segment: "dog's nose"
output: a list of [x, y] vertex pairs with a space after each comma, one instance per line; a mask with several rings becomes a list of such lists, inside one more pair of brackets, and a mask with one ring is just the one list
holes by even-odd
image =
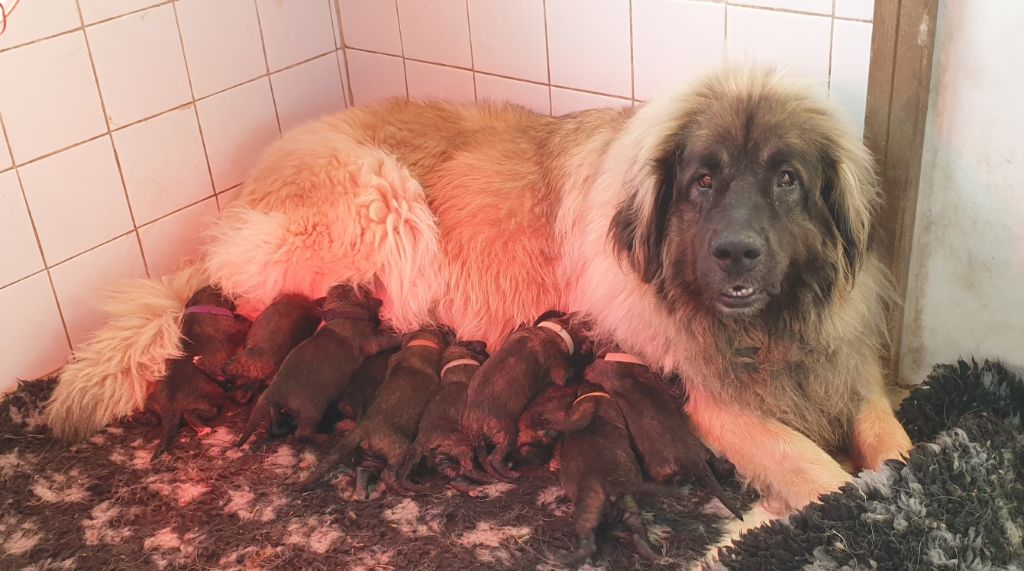
[[718, 262], [722, 270], [731, 273], [743, 273], [748, 272], [754, 268], [764, 252], [764, 243], [762, 239], [752, 234], [721, 236], [712, 245], [712, 254]]

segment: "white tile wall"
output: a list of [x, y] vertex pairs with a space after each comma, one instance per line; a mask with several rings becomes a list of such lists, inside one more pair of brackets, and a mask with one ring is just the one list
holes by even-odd
[[437, 97], [460, 101], [471, 100], [470, 78], [477, 101], [510, 101], [542, 113], [560, 114], [596, 106], [629, 106], [679, 86], [727, 62], [754, 61], [786, 69], [816, 83], [846, 110], [852, 126], [862, 130], [873, 0], [494, 0], [338, 0], [351, 92], [355, 104], [367, 104], [386, 97]]
[[[347, 73], [334, 0], [23, 0], [0, 38], [0, 241], [5, 245], [4, 263], [0, 265], [0, 309], [7, 317], [0, 329], [0, 393], [13, 388], [16, 378], [35, 378], [62, 366], [72, 349], [106, 318], [95, 303], [100, 292], [116, 278], [164, 275], [195, 249], [204, 225], [240, 193], [238, 184], [267, 143], [279, 137], [280, 129], [345, 107]], [[397, 57], [404, 97], [404, 62]], [[398, 39], [397, 7], [389, 0], [395, 19], [395, 35]]]

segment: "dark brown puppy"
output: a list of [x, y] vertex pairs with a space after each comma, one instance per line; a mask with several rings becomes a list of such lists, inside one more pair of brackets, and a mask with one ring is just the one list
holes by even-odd
[[737, 506], [725, 496], [721, 486], [711, 471], [708, 462], [710, 451], [690, 429], [688, 420], [681, 406], [676, 405], [672, 397], [659, 383], [659, 376], [634, 356], [619, 352], [611, 352], [598, 359], [586, 369], [584, 374], [587, 381], [600, 386], [612, 396], [624, 415], [634, 447], [647, 474], [657, 483], [670, 483], [680, 480], [696, 479], [738, 518], [743, 519]]
[[[381, 478], [391, 489], [397, 489], [397, 471], [417, 433], [423, 412], [440, 388], [439, 372], [441, 355], [453, 336], [450, 330], [431, 327], [418, 330], [408, 336], [401, 350], [391, 358], [385, 380], [358, 426], [343, 439], [298, 486], [300, 490], [309, 489], [317, 483], [340, 462], [351, 463], [356, 450], [361, 449], [371, 456], [383, 457], [384, 466]], [[356, 496], [365, 496], [365, 473], [360, 470]]]
[[472, 445], [461, 427], [460, 416], [465, 406], [469, 383], [474, 373], [487, 358], [486, 345], [480, 341], [458, 342], [448, 347], [441, 357], [441, 387], [438, 393], [427, 406], [420, 421], [416, 439], [398, 471], [397, 477], [399, 485], [412, 491], [419, 488], [409, 480], [410, 473], [423, 461], [431, 468], [452, 480], [463, 476], [479, 482], [491, 480], [485, 475], [479, 472], [474, 464]]
[[235, 388], [251, 391], [254, 385], [270, 379], [275, 374], [290, 351], [301, 342], [313, 335], [321, 321], [319, 309], [314, 301], [300, 294], [283, 294], [272, 302], [254, 321], [245, 342], [245, 347], [224, 365], [224, 376], [233, 379]]
[[543, 464], [553, 459], [553, 450], [560, 433], [549, 428], [546, 419], [553, 418], [560, 414], [564, 414], [571, 406], [577, 395], [578, 387], [574, 386], [563, 387], [555, 385], [546, 389], [531, 401], [521, 416], [519, 422], [516, 450], [517, 461], [530, 464]]
[[576, 566], [596, 552], [595, 531], [606, 515], [621, 515], [621, 520], [630, 530], [635, 547], [644, 558], [653, 561], [659, 559], [646, 539], [646, 530], [640, 518], [640, 511], [633, 494], [643, 487], [643, 478], [640, 467], [632, 449], [625, 419], [616, 402], [605, 392], [595, 385], [584, 386], [569, 412], [548, 419], [550, 429], [566, 432], [560, 449], [560, 475], [562, 486], [574, 504], [576, 530], [579, 538], [579, 546], [574, 552], [555, 555], [562, 565]]
[[193, 363], [210, 378], [219, 381], [224, 381], [223, 366], [241, 349], [251, 325], [250, 321], [244, 317], [234, 313], [235, 304], [217, 289], [211, 286], [206, 286], [195, 292], [187, 304], [182, 324], [182, 338], [185, 345], [184, 350], [193, 356]]
[[182, 323], [182, 347], [184, 355], [168, 363], [168, 372], [164, 382], [153, 384], [145, 403], [143, 416], [155, 417], [162, 427], [162, 438], [153, 456], [154, 460], [167, 449], [177, 433], [182, 419], [199, 432], [208, 430], [206, 423], [220, 413], [226, 394], [198, 365], [220, 362], [239, 349], [244, 339], [249, 322], [233, 313], [234, 304], [217, 289], [207, 286], [194, 293], [187, 303]]
[[389, 362], [396, 349], [389, 349], [366, 359], [354, 375], [338, 405], [339, 410], [345, 418], [357, 421], [361, 419], [385, 378]]
[[[569, 375], [571, 359], [582, 340], [582, 323], [573, 315], [567, 316], [559, 312], [550, 311], [540, 316], [533, 326], [524, 326], [512, 333], [505, 343], [477, 372], [470, 383], [466, 406], [461, 417], [461, 425], [476, 449], [478, 460], [490, 474], [506, 480], [519, 476], [504, 466], [504, 460], [516, 444], [519, 419], [529, 402], [553, 383], [564, 386]], [[493, 450], [488, 453], [488, 445], [493, 445]]]
[[296, 346], [287, 356], [269, 386], [258, 399], [238, 444], [243, 445], [258, 427], [263, 425], [268, 417], [272, 417], [270, 432], [275, 435], [287, 433], [293, 422], [296, 426], [295, 437], [305, 440], [322, 441], [327, 437], [317, 432], [317, 428], [327, 408], [341, 396], [352, 376], [368, 354], [375, 354], [389, 341], [388, 336], [379, 330], [378, 311], [382, 301], [372, 297], [367, 289], [339, 283], [331, 288], [324, 303], [324, 324], [313, 336]]

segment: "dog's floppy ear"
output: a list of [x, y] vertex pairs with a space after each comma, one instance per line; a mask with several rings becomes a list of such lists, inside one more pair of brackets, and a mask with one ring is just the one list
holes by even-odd
[[866, 149], [859, 142], [847, 140], [846, 134], [837, 134], [834, 140], [825, 145], [823, 160], [824, 172], [821, 196], [839, 238], [848, 279], [852, 282], [868, 249], [872, 221], [879, 197], [877, 182], [873, 169], [873, 163]]
[[612, 218], [609, 234], [613, 247], [621, 258], [625, 259], [644, 282], [651, 283], [663, 270], [663, 258], [662, 253], [668, 221], [668, 216], [676, 181], [677, 164], [682, 149], [675, 147], [644, 169], [638, 169], [632, 180], [626, 181], [626, 197], [618, 206]]
[[565, 313], [559, 310], [548, 310], [541, 315], [533, 322], [533, 326], [536, 326], [540, 323], [544, 321], [565, 317]]
[[485, 342], [477, 340], [466, 342], [466, 347], [471, 353], [479, 355], [486, 359], [489, 356], [487, 352], [487, 346]]

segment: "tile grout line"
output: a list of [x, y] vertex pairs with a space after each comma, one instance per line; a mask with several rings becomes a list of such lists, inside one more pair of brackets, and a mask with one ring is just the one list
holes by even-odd
[[409, 89], [408, 82], [407, 63], [404, 50], [404, 39], [402, 31], [400, 11], [399, 9], [397, 0], [392, 0], [394, 4], [399, 34], [401, 56], [403, 68], [403, 75], [406, 95], [406, 99], [409, 99]]
[[631, 87], [630, 98], [635, 100], [636, 96], [636, 67], [635, 63], [636, 57], [634, 25], [633, 0], [628, 0], [628, 14], [629, 36], [630, 64], [630, 81]]
[[274, 92], [266, 46], [264, 33], [262, 27], [262, 17], [258, 5], [258, 0], [253, 0], [253, 4], [257, 15], [257, 22], [260, 35], [262, 52], [264, 57], [264, 61], [266, 68], [266, 75], [268, 87], [269, 87], [275, 112], [275, 118], [277, 122], [279, 137], [282, 133], [282, 130], [279, 110]]
[[211, 163], [205, 139], [206, 139], [202, 124], [198, 112], [198, 104], [195, 96], [195, 92], [191, 77], [191, 72], [187, 56], [185, 54], [184, 42], [176, 2], [172, 2], [172, 7], [181, 50], [182, 58], [185, 66], [187, 78], [192, 99], [191, 105], [193, 110], [193, 114], [198, 129], [206, 163], [210, 183], [210, 187], [216, 202], [219, 211], [221, 210], [220, 201], [217, 195], [216, 183], [213, 176]]
[[473, 40], [471, 20], [470, 15], [469, 0], [465, 0], [466, 12], [466, 18], [469, 44], [471, 60], [469, 65], [472, 69], [471, 76], [473, 82], [474, 102], [479, 102], [478, 98], [475, 68], [475, 60], [473, 46]]
[[832, 74], [833, 52], [835, 37], [835, 21], [836, 0], [832, 0], [832, 16], [830, 22], [830, 28], [828, 54], [828, 75], [826, 84], [829, 99], [832, 99]]
[[[341, 71], [344, 79], [343, 90], [343, 95], [346, 100], [346, 108], [355, 105], [352, 89], [351, 75], [349, 71], [346, 42], [344, 34], [344, 27], [342, 21], [342, 15], [339, 2], [334, 0], [337, 17], [338, 31], [341, 47], [336, 48], [336, 53], [338, 56], [339, 71]], [[343, 66], [343, 71], [340, 67]]]
[[542, 0], [545, 46], [545, 51], [547, 70], [547, 84], [546, 84], [548, 95], [548, 116], [553, 115], [553, 102], [551, 74], [551, 64], [549, 35], [548, 22], [548, 11], [547, 6], [548, 0]]
[[91, 47], [78, 0], [76, 0], [75, 4], [79, 14], [79, 18], [83, 25], [83, 35], [92, 72], [107, 130], [106, 135], [109, 141], [111, 150], [113, 154], [119, 177], [129, 213], [146, 276], [150, 277], [148, 262], [142, 245], [141, 236], [138, 232], [138, 226], [127, 188], [118, 152], [113, 140], [110, 118], [99, 81]]

